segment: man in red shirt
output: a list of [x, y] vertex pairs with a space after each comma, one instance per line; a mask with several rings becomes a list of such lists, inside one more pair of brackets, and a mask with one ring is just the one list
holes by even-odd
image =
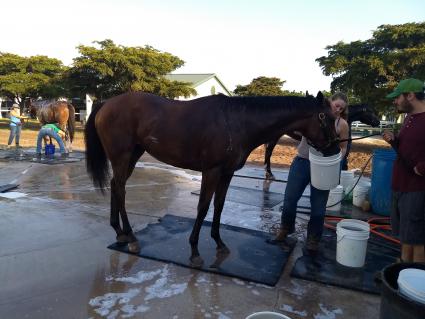
[[386, 97], [393, 100], [398, 112], [407, 114], [399, 133], [395, 135], [389, 131], [384, 131], [383, 138], [397, 151], [397, 158], [394, 163], [392, 176], [393, 206], [391, 218], [391, 222], [394, 234], [398, 235], [402, 244], [401, 251], [401, 261], [406, 262], [425, 262], [425, 143], [425, 113], [424, 82], [416, 79], [405, 79], [400, 82], [393, 92]]

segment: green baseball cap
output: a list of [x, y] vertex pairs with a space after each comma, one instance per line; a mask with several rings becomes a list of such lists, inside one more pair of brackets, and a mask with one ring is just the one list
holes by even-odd
[[420, 92], [424, 92], [424, 82], [420, 80], [412, 78], [411, 78], [400, 81], [398, 85], [394, 90], [394, 91], [386, 96], [387, 99], [392, 99], [397, 97], [403, 93], [407, 93], [412, 92], [416, 93]]

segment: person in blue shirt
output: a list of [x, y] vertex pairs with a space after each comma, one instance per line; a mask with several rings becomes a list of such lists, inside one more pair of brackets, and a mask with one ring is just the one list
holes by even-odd
[[20, 137], [22, 126], [21, 119], [27, 118], [25, 117], [20, 115], [20, 109], [19, 105], [15, 103], [15, 104], [12, 105], [12, 108], [10, 112], [10, 133], [7, 147], [10, 148], [13, 141], [15, 138], [15, 144], [17, 148], [20, 148], [19, 141], [20, 141]]

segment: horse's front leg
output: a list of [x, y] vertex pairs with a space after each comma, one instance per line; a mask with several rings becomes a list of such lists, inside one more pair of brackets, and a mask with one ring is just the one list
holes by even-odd
[[231, 180], [233, 176], [233, 172], [229, 174], [223, 174], [218, 184], [215, 192], [214, 205], [214, 210], [213, 221], [211, 231], [211, 236], [215, 241], [217, 245], [217, 253], [222, 254], [227, 254], [230, 252], [229, 250], [222, 240], [219, 232], [221, 215], [224, 205], [225, 199]]
[[121, 217], [122, 225], [122, 233], [119, 232], [119, 225], [115, 224], [118, 218], [114, 215], [115, 211], [111, 211], [111, 226], [113, 221], [115, 226], [113, 226], [117, 233], [117, 241], [124, 243], [128, 242], [128, 248], [129, 252], [134, 253], [140, 253], [140, 245], [136, 237], [133, 232], [128, 219], [125, 207], [125, 186], [127, 178], [128, 168], [128, 161], [125, 156], [122, 156], [121, 161], [117, 161], [112, 164], [114, 175], [114, 183], [113, 188], [111, 188], [114, 197], [110, 198], [115, 200], [114, 204], [118, 209], [119, 213]]
[[191, 247], [191, 253], [190, 262], [191, 266], [196, 267], [201, 267], [203, 263], [203, 260], [200, 256], [198, 248], [198, 244], [200, 231], [204, 220], [206, 215], [219, 178], [219, 172], [216, 168], [202, 173], [202, 179], [200, 195], [197, 210], [197, 217], [194, 224], [189, 240]]

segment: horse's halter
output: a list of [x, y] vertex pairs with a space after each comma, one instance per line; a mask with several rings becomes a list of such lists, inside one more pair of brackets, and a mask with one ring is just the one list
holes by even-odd
[[323, 153], [324, 150], [328, 148], [333, 144], [340, 141], [338, 137], [333, 137], [329, 128], [329, 126], [327, 122], [326, 121], [326, 117], [325, 113], [322, 112], [318, 114], [318, 118], [320, 126], [327, 141], [326, 145], [320, 147], [316, 145], [309, 140], [307, 138], [307, 143], [318, 151]]

